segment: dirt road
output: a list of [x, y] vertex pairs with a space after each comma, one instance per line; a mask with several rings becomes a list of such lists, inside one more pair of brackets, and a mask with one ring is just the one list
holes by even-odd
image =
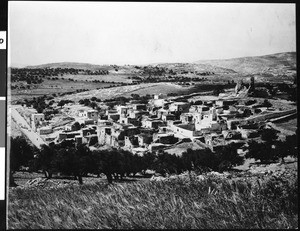
[[16, 109], [19, 107], [23, 107], [19, 105], [11, 105], [11, 108], [7, 110], [11, 110], [11, 116], [15, 121], [19, 127], [22, 133], [27, 136], [28, 139], [38, 148], [40, 148], [42, 144], [46, 144], [38, 134], [34, 132], [26, 121], [19, 113]]

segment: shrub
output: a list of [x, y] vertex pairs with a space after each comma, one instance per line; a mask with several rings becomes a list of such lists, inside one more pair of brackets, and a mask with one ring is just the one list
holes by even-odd
[[247, 106], [252, 105], [258, 102], [256, 101], [258, 100], [249, 100], [245, 102], [246, 107]]
[[257, 113], [257, 114], [262, 112], [262, 110], [258, 108], [254, 109], [254, 112]]

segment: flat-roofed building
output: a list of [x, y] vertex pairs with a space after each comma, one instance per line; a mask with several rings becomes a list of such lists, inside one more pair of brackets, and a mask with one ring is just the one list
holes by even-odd
[[166, 122], [167, 121], [172, 120], [172, 121], [176, 119], [176, 116], [172, 114], [163, 114], [161, 117], [162, 120]]
[[106, 142], [106, 137], [107, 135], [111, 135], [111, 131], [112, 127], [110, 126], [105, 125], [101, 125], [97, 127], [97, 132], [99, 144], [104, 145]]
[[36, 131], [37, 127], [42, 124], [42, 123], [45, 119], [45, 115], [42, 113], [35, 113], [37, 114], [32, 114], [31, 117], [31, 125], [33, 130]]
[[137, 135], [138, 139], [138, 143], [140, 147], [144, 147], [150, 145], [153, 140], [153, 136], [149, 134], [139, 134]]
[[161, 94], [156, 94], [154, 95], [154, 99], [163, 99], [167, 98], [167, 94], [165, 94], [159, 93]]
[[121, 115], [121, 116], [125, 116], [126, 115], [129, 108], [128, 106], [118, 105], [116, 107], [117, 113]]
[[134, 148], [138, 147], [139, 145], [138, 141], [138, 137], [136, 136], [125, 136], [124, 139], [124, 149], [130, 150], [130, 151]]
[[156, 129], [160, 126], [163, 126], [164, 124], [165, 123], [161, 120], [153, 119], [149, 118], [147, 119], [142, 121], [142, 126], [146, 128], [149, 128]]
[[172, 127], [175, 137], [182, 138], [188, 138], [192, 140], [202, 135], [202, 132], [200, 131], [196, 131], [195, 129], [195, 125], [193, 124], [177, 124], [179, 125], [175, 125]]
[[136, 110], [147, 110], [147, 105], [145, 104], [132, 104], [133, 109]]
[[174, 112], [187, 112], [189, 109], [190, 103], [188, 102], [173, 102], [173, 103], [169, 105], [169, 111]]
[[42, 135], [51, 134], [53, 131], [52, 127], [48, 126], [44, 127], [42, 127], [37, 129], [39, 135]]
[[120, 118], [120, 114], [116, 113], [112, 114], [111, 112], [109, 115], [108, 113], [108, 120], [111, 121], [117, 122]]
[[227, 106], [236, 104], [238, 101], [239, 100], [233, 99], [219, 99], [215, 101], [215, 105], [218, 106]]
[[180, 116], [180, 120], [181, 120], [183, 124], [193, 123], [194, 115], [191, 113], [182, 113]]
[[98, 119], [98, 111], [93, 109], [85, 111], [86, 115], [86, 117], [95, 121], [99, 120]]
[[209, 109], [210, 109], [208, 106], [204, 105], [191, 105], [190, 109], [189, 107], [189, 112], [193, 113], [195, 112], [203, 114], [207, 114], [209, 113]]
[[141, 118], [143, 114], [144, 115], [149, 115], [149, 112], [144, 110], [129, 110], [128, 115], [129, 118], [135, 118], [133, 119]]

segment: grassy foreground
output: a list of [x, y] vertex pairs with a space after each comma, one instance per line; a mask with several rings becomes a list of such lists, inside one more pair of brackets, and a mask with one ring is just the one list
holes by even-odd
[[163, 228], [175, 228], [185, 229], [194, 228], [203, 229], [246, 228], [270, 228], [278, 229], [298, 227], [298, 176], [294, 175], [276, 177], [270, 176], [263, 179], [247, 177], [236, 179], [230, 179], [214, 176], [198, 177], [194, 175], [184, 178], [177, 178], [164, 181], [151, 181], [128, 183], [116, 183], [109, 185], [102, 183], [92, 185], [72, 186], [54, 189], [18, 189], [10, 190], [8, 213], [8, 229], [64, 228], [72, 229], [77, 228], [90, 228], [97, 229], [110, 228], [119, 229], [146, 228], [150, 229]]

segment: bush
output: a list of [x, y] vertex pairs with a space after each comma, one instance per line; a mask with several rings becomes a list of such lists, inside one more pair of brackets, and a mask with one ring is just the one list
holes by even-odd
[[[260, 160], [262, 164], [263, 163], [268, 163], [277, 160], [283, 150], [279, 147], [278, 142], [274, 139], [276, 139], [277, 135], [272, 132], [272, 135], [268, 130], [264, 132], [265, 136], [263, 139], [265, 139], [265, 142], [261, 143], [256, 142], [251, 140], [248, 144], [249, 145], [247, 155], [246, 153], [246, 158], [253, 158], [256, 160]], [[276, 144], [278, 145], [276, 147], [275, 143]], [[270, 136], [267, 135], [269, 134]], [[279, 151], [280, 153], [277, 152]]]
[[198, 150], [193, 150], [189, 149], [183, 153], [181, 158], [182, 166], [183, 170], [201, 169], [205, 171], [210, 171], [212, 170], [222, 172], [230, 169], [234, 166], [243, 164], [244, 158], [237, 154], [237, 149], [233, 143], [220, 149], [213, 153], [210, 149]]
[[261, 132], [261, 137], [263, 141], [269, 142], [273, 142], [278, 139], [278, 135], [276, 134], [280, 133], [276, 130], [274, 129], [263, 129]]
[[74, 125], [73, 123], [71, 127], [73, 131], [76, 131], [81, 129], [81, 124], [80, 126], [79, 122], [75, 122]]
[[254, 112], [257, 113], [257, 114], [262, 112], [262, 110], [258, 108], [254, 109]]
[[213, 91], [213, 95], [216, 95], [217, 96], [221, 93], [225, 93], [224, 86], [220, 85], [217, 85]]
[[272, 107], [272, 105], [266, 98], [261, 105], [263, 107]]
[[247, 106], [252, 105], [258, 102], [256, 101], [258, 100], [249, 100], [245, 102], [246, 107]]

